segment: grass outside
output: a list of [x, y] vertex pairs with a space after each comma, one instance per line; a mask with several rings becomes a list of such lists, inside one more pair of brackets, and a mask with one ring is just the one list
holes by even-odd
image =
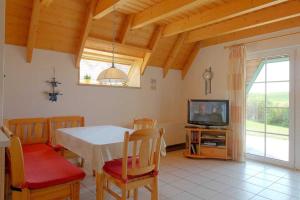
[[[276, 133], [280, 134], [289, 135], [289, 128], [280, 126], [268, 125], [267, 126], [267, 133]], [[249, 120], [246, 120], [246, 129], [249, 130], [256, 131], [260, 131], [264, 132], [264, 123], [257, 122]]]

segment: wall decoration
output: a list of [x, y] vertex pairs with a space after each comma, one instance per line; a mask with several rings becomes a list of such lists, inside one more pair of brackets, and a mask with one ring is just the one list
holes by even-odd
[[58, 91], [55, 90], [56, 86], [57, 88], [59, 84], [62, 84], [56, 80], [55, 73], [55, 68], [53, 68], [53, 76], [50, 81], [47, 81], [47, 83], [49, 83], [51, 87], [51, 92], [48, 92], [49, 100], [49, 101], [54, 102], [56, 102], [58, 98], [57, 97], [58, 95], [62, 95], [62, 93]]
[[211, 81], [213, 77], [213, 74], [210, 66], [209, 68], [205, 69], [205, 71], [202, 76], [205, 81], [205, 95], [211, 94]]
[[154, 80], [153, 77], [150, 81], [150, 89], [152, 90], [156, 90], [157, 86], [157, 82], [155, 78]]

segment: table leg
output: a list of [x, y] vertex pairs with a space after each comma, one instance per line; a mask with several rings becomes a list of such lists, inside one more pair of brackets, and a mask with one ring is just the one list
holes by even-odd
[[104, 200], [104, 180], [105, 178], [103, 173], [101, 172], [97, 172], [96, 175], [96, 200]]

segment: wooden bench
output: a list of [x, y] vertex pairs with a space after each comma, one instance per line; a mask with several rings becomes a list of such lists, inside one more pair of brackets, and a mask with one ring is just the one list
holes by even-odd
[[[8, 127], [3, 127], [3, 130], [10, 139], [11, 143], [10, 147], [8, 149], [8, 155], [10, 166], [12, 196], [12, 200], [37, 200], [41, 199], [45, 200], [70, 198], [72, 200], [78, 200], [80, 195], [80, 181], [85, 177], [85, 173], [79, 168], [73, 165], [61, 156], [48, 145], [44, 143], [35, 143], [23, 144], [22, 147], [19, 136], [24, 136], [22, 131], [18, 132], [18, 136], [12, 133]], [[41, 125], [34, 126], [37, 131], [33, 132], [39, 135], [41, 132]], [[38, 140], [35, 134], [33, 135], [34, 141], [38, 141]], [[40, 125], [44, 123], [38, 120]], [[39, 140], [44, 142], [44, 139]]]
[[[21, 162], [23, 159], [23, 178], [21, 182], [26, 183], [24, 190], [26, 194], [26, 189], [29, 191], [35, 191], [34, 194], [38, 189], [40, 194], [52, 198], [47, 192], [44, 192], [45, 188], [53, 193], [53, 187], [55, 186], [54, 190], [58, 190], [57, 195], [67, 195], [71, 197], [73, 195], [76, 200], [77, 196], [73, 194], [78, 193], [79, 189], [76, 185], [78, 185], [81, 178], [83, 172], [74, 166], [62, 157], [58, 155], [58, 153], [64, 155], [65, 149], [63, 148], [56, 148], [56, 146], [51, 143], [55, 135], [55, 131], [57, 128], [83, 126], [84, 124], [84, 118], [77, 116], [67, 116], [65, 117], [37, 118], [31, 118], [13, 119], [5, 120], [5, 133], [14, 141], [15, 147], [19, 143], [14, 140], [19, 140], [20, 146], [18, 149], [18, 153], [13, 153], [22, 155], [22, 159], [18, 161]], [[11, 185], [13, 188], [12, 192], [15, 197], [21, 191], [14, 191], [14, 189], [20, 190], [20, 188], [16, 187], [17, 183], [13, 181], [13, 174], [18, 173], [13, 166], [9, 166], [11, 183], [5, 185]], [[39, 175], [32, 178], [35, 182], [31, 182], [26, 178], [33, 172], [29, 169], [35, 169], [33, 174]], [[74, 174], [65, 173], [61, 172], [56, 174], [58, 168], [64, 169], [64, 172], [73, 172], [79, 176], [73, 176]], [[8, 156], [11, 164], [14, 164], [12, 156]], [[42, 175], [50, 173], [49, 177]], [[54, 167], [52, 163], [57, 163]], [[32, 196], [28, 199], [32, 199], [34, 195]], [[38, 180], [37, 180], [38, 177], [42, 177]], [[63, 191], [64, 194], [59, 194]], [[54, 196], [53, 199], [58, 198]], [[18, 199], [19, 195], [15, 198]], [[19, 166], [16, 163], [15, 166]], [[22, 193], [24, 193], [22, 188]]]
[[46, 118], [24, 118], [20, 119], [13, 119], [5, 120], [4, 124], [13, 135], [18, 136], [22, 144], [34, 144], [38, 143], [49, 144], [49, 138], [50, 138], [49, 134], [49, 130], [48, 119]]
[[85, 125], [84, 117], [80, 116], [59, 116], [57, 117], [52, 117], [48, 118], [49, 136], [50, 143], [55, 149], [60, 151], [63, 156], [68, 159], [79, 160], [81, 161], [77, 164], [81, 167], [83, 167], [84, 160], [81, 158], [76, 154], [64, 148], [56, 143], [56, 140], [55, 133], [57, 129], [62, 128], [82, 127]]
[[54, 149], [58, 151], [66, 158], [74, 158], [78, 159], [79, 158], [75, 153], [71, 152], [56, 144], [55, 131], [60, 128], [80, 127], [84, 126], [84, 117], [80, 116], [57, 116], [59, 117], [39, 118], [25, 118], [13, 119], [5, 120], [5, 125], [14, 135], [18, 136], [22, 144], [34, 144], [38, 143], [51, 145]]

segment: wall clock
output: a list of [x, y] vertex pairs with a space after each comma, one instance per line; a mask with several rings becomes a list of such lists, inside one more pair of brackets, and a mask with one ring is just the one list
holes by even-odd
[[211, 70], [211, 67], [207, 68], [209, 69], [205, 69], [204, 74], [203, 72], [202, 76], [205, 81], [205, 95], [210, 94], [211, 94], [211, 81], [213, 77], [213, 74]]

